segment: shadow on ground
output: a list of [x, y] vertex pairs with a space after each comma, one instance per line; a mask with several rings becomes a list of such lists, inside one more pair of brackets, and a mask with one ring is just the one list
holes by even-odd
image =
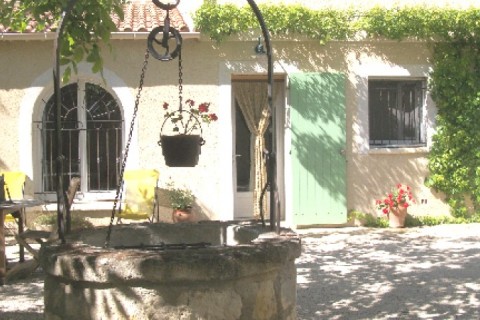
[[[480, 224], [471, 224], [395, 230], [385, 229], [354, 228], [309, 230], [301, 230], [303, 253], [297, 261], [297, 307], [299, 320], [320, 319], [480, 319]], [[38, 269], [31, 277], [0, 286], [0, 319], [30, 320], [43, 319], [43, 273]], [[17, 251], [17, 246], [9, 246], [9, 249]]]
[[397, 230], [387, 229], [347, 228], [310, 233], [303, 231], [303, 255], [297, 261], [298, 275], [297, 298], [298, 319], [480, 319], [480, 225], [474, 224]]

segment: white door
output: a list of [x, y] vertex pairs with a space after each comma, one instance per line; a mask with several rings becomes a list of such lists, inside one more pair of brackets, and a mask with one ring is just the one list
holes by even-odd
[[234, 219], [246, 219], [253, 218], [253, 192], [252, 187], [253, 183], [252, 166], [252, 136], [245, 122], [245, 120], [240, 109], [236, 103], [235, 103], [233, 112], [235, 121], [234, 140], [234, 186], [235, 190], [234, 203]]

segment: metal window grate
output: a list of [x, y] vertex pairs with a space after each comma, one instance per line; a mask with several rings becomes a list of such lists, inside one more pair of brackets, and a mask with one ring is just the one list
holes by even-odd
[[[86, 191], [107, 191], [115, 189], [118, 178], [119, 166], [122, 150], [123, 122], [120, 108], [114, 97], [104, 89], [97, 85], [89, 83], [82, 85], [75, 83], [62, 87], [62, 122], [63, 148], [65, 159], [64, 183], [68, 186], [68, 181], [73, 177], [77, 176], [82, 177], [81, 181], [87, 185]], [[43, 192], [52, 192], [56, 191], [55, 158], [55, 114], [53, 95], [46, 104], [41, 122], [35, 123], [42, 136], [42, 166]], [[83, 105], [78, 104], [82, 96], [84, 96]]]
[[369, 80], [369, 140], [371, 146], [391, 147], [410, 146], [420, 146], [425, 145], [422, 114], [425, 92], [423, 80]]

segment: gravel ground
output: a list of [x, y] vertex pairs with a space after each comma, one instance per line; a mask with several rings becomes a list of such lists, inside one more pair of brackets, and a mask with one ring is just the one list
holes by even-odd
[[[315, 319], [480, 319], [480, 223], [467, 225], [448, 225], [432, 227], [399, 229], [344, 228], [340, 229], [306, 229], [298, 231], [302, 238], [303, 254], [297, 261], [298, 275], [297, 298], [298, 320]], [[9, 320], [30, 320], [43, 319], [43, 273], [39, 269], [26, 279], [13, 281], [0, 287], [0, 319]], [[18, 251], [17, 246], [7, 246], [7, 256], [10, 262], [14, 264]]]

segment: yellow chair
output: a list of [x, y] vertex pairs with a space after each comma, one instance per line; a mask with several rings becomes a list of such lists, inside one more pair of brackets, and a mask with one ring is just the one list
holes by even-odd
[[[14, 171], [10, 172], [6, 172], [0, 173], [4, 177], [5, 189], [5, 197], [6, 201], [17, 200], [22, 200], [24, 197], [24, 190], [26, 178], [26, 174], [22, 172]], [[18, 227], [18, 233], [22, 233], [24, 230], [24, 226], [26, 222], [25, 209], [9, 214], [5, 215], [4, 223], [16, 223]], [[20, 244], [20, 261], [24, 262], [24, 247]]]
[[[158, 220], [158, 207], [156, 195], [156, 189], [158, 184], [159, 172], [153, 169], [138, 169], [136, 170], [126, 170], [124, 173], [124, 195], [123, 199], [120, 203], [120, 209], [117, 215], [117, 223], [121, 223], [121, 219], [143, 220], [146, 219], [152, 223], [156, 212]], [[122, 204], [124, 207], [122, 210]]]
[[[5, 196], [7, 201], [14, 200], [22, 200], [24, 197], [24, 189], [26, 177], [25, 173], [21, 172], [4, 172], [0, 174], [4, 176], [5, 188]], [[15, 222], [17, 221], [12, 214], [7, 214], [5, 217], [5, 222]]]

